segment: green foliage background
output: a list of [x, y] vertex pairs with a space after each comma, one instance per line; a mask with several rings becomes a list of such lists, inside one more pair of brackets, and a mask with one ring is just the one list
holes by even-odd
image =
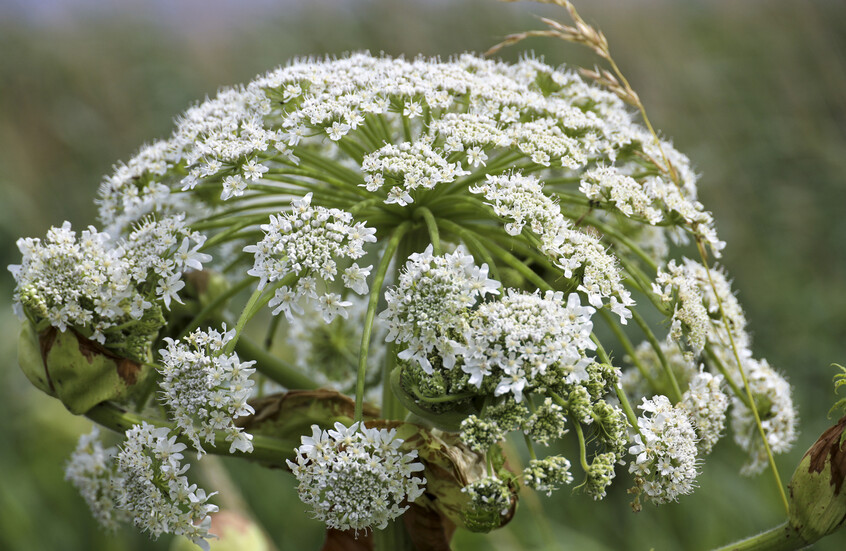
[[[754, 333], [756, 355], [766, 357], [794, 383], [803, 430], [793, 453], [777, 458], [784, 477], [788, 478], [800, 456], [831, 421], [825, 417], [833, 399], [830, 362], [846, 362], [846, 4], [836, 0], [590, 1], [576, 2], [583, 16], [606, 33], [618, 62], [646, 104], [655, 124], [694, 160], [702, 174], [700, 199], [714, 212], [722, 238], [729, 243], [723, 262], [734, 277]], [[0, 253], [3, 266], [20, 261], [14, 242], [19, 236], [42, 236], [49, 226], [69, 219], [77, 228], [96, 221], [92, 199], [101, 176], [119, 159], [127, 159], [142, 142], [169, 134], [174, 116], [221, 85], [236, 84], [296, 56], [332, 54], [364, 49], [396, 55], [441, 55], [486, 49], [508, 33], [541, 26], [530, 14], [564, 15], [537, 4], [503, 5], [491, 0], [424, 2], [409, 0], [333, 1], [273, 11], [248, 23], [241, 20], [188, 29], [155, 21], [152, 16], [96, 16], [43, 26], [22, 26], [15, 20], [0, 21]], [[707, 549], [779, 523], [783, 517], [769, 473], [747, 480], [736, 474], [743, 461], [727, 437], [703, 469], [699, 491], [675, 504], [631, 514], [623, 482], [600, 504], [565, 490], [552, 498], [526, 496], [510, 526], [487, 537], [458, 532], [453, 543], [457, 550], [576, 549]], [[14, 362], [17, 323], [8, 304], [13, 282], [8, 274], [0, 278], [0, 420], [0, 550], [114, 550], [167, 549], [168, 539], [152, 542], [128, 529], [111, 536], [98, 530], [80, 498], [62, 478], [63, 464], [87, 423], [30, 386]], [[319, 549], [322, 527], [307, 517], [294, 493], [290, 475], [241, 464], [233, 472], [255, 512], [282, 549]], [[593, 64], [595, 60], [575, 46], [540, 40], [523, 44], [553, 63]], [[822, 541], [817, 550], [846, 548], [846, 532]], [[504, 50], [505, 59], [516, 59], [518, 49]]]

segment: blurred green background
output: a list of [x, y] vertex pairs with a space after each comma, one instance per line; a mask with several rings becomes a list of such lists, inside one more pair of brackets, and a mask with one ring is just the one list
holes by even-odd
[[[586, 0], [576, 3], [584, 17], [604, 31], [621, 66], [644, 101], [657, 127], [691, 157], [701, 174], [701, 199], [715, 214], [722, 238], [729, 243], [723, 262], [733, 276], [750, 321], [756, 355], [766, 357], [792, 381], [801, 418], [801, 434], [793, 452], [777, 459], [786, 479], [805, 450], [831, 422], [825, 415], [833, 402], [831, 362], [846, 363], [846, 4], [841, 0], [696, 1]], [[441, 55], [486, 49], [507, 33], [541, 26], [532, 14], [561, 16], [560, 12], [533, 4], [505, 5], [492, 0], [419, 1], [391, 0], [128, 2], [0, 0], [0, 251], [3, 266], [20, 261], [14, 242], [19, 236], [42, 236], [49, 226], [69, 219], [76, 227], [95, 222], [94, 194], [100, 179], [116, 161], [128, 158], [141, 143], [169, 134], [174, 116], [221, 85], [235, 84], [297, 56], [332, 54], [364, 49], [396, 55]], [[677, 503], [632, 514], [621, 482], [603, 503], [563, 490], [552, 498], [527, 496], [509, 527], [487, 536], [457, 533], [453, 548], [506, 550], [707, 549], [782, 522], [782, 514], [770, 473], [746, 480], [736, 473], [743, 461], [727, 437], [704, 467], [698, 491]], [[17, 322], [8, 303], [14, 281], [7, 273], [0, 280], [0, 351], [5, 359], [0, 381], [0, 550], [115, 550], [168, 549], [167, 537], [155, 543], [127, 528], [113, 536], [99, 531], [76, 492], [63, 480], [63, 466], [79, 434], [90, 426], [30, 386], [14, 362]], [[319, 549], [323, 528], [303, 512], [288, 475], [238, 463], [233, 473], [256, 513], [282, 550]], [[539, 39], [522, 44], [554, 63], [595, 64], [579, 47]], [[845, 549], [846, 532], [824, 540], [816, 549]], [[515, 60], [520, 50], [505, 50], [502, 57]]]

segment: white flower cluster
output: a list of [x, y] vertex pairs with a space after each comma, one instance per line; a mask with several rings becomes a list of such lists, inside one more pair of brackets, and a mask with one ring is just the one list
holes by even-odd
[[[773, 453], [784, 453], [790, 450], [797, 437], [796, 426], [799, 420], [793, 404], [790, 384], [764, 360], [756, 360], [748, 356], [742, 356], [743, 365], [768, 443]], [[752, 412], [740, 398], [732, 397], [732, 417], [731, 424], [735, 442], [749, 454], [749, 461], [741, 469], [742, 474], [752, 475], [762, 472], [768, 464], [768, 458]]]
[[[396, 203], [401, 207], [413, 202], [412, 194], [417, 188], [432, 189], [438, 184], [452, 182], [456, 177], [466, 174], [459, 163], [450, 163], [425, 140], [413, 143], [405, 142], [399, 145], [388, 144], [363, 158], [362, 166], [366, 189], [371, 192], [376, 192], [387, 184], [391, 186], [385, 200], [386, 204]], [[390, 184], [396, 182], [402, 187]]]
[[487, 265], [475, 266], [473, 257], [462, 248], [443, 256], [434, 256], [431, 244], [424, 252], [412, 254], [399, 277], [397, 286], [385, 292], [387, 307], [379, 316], [387, 325], [387, 341], [408, 345], [399, 352], [399, 359], [417, 362], [428, 375], [434, 372], [430, 357], [435, 352], [445, 369], [452, 369], [455, 365], [458, 342], [466, 327], [470, 308], [487, 294], [498, 294], [499, 283], [487, 277], [488, 270]]
[[639, 489], [651, 500], [657, 504], [661, 504], [677, 500], [679, 496], [689, 494], [694, 490], [697, 473], [697, 437], [692, 424], [685, 410], [680, 407], [674, 407], [666, 396], [658, 395], [649, 400], [645, 399], [639, 407], [645, 413], [638, 418], [639, 434], [634, 436], [634, 444], [628, 451], [637, 458], [629, 465], [629, 472], [636, 474]]
[[[721, 303], [734, 339], [738, 347], [747, 348], [749, 339], [745, 331], [746, 325], [745, 315], [724, 273], [717, 269], [711, 269], [709, 278], [709, 269], [698, 262], [685, 258], [682, 264], [678, 264], [672, 259], [663, 270], [659, 270], [652, 289], [665, 304], [674, 306], [670, 336], [680, 343], [685, 336], [691, 351], [698, 356], [708, 341], [729, 346], [729, 341], [722, 319], [713, 319], [712, 316], [719, 316], [719, 307]], [[715, 295], [711, 280], [716, 288], [718, 295]]]
[[113, 484], [114, 460], [118, 449], [114, 447], [104, 448], [99, 439], [100, 433], [96, 425], [91, 433], [80, 436], [78, 443], [65, 468], [65, 478], [79, 491], [97, 522], [107, 530], [115, 531], [120, 523], [129, 521], [129, 517], [125, 512], [117, 508], [119, 497], [119, 487]]
[[470, 375], [469, 384], [480, 387], [484, 384], [494, 387], [494, 395], [512, 394], [517, 402], [522, 401], [524, 391], [535, 387], [535, 379], [553, 370], [556, 378], [570, 385], [588, 380], [586, 368], [594, 361], [585, 355], [585, 351], [594, 349], [595, 345], [590, 338], [593, 325], [590, 319], [595, 309], [581, 305], [579, 295], [575, 293], [569, 294], [565, 307], [563, 292], [547, 291], [543, 296], [508, 289], [501, 300], [483, 303], [471, 316], [464, 334], [464, 343], [456, 349], [462, 360], [461, 369]]
[[[664, 141], [660, 149], [647, 129], [636, 123], [634, 115], [617, 96], [581, 79], [576, 73], [551, 67], [533, 58], [511, 65], [465, 55], [448, 61], [420, 58], [409, 60], [355, 54], [339, 59], [302, 59], [258, 77], [247, 85], [221, 90], [218, 95], [189, 109], [179, 119], [171, 138], [146, 146], [103, 181], [100, 191], [100, 216], [107, 231], [117, 236], [147, 215], [187, 212], [192, 220], [215, 209], [200, 194], [182, 193], [200, 186], [218, 186], [224, 199], [249, 194], [248, 184], [274, 174], [291, 175], [296, 168], [320, 174], [325, 167], [321, 161], [338, 159], [348, 182], [362, 184], [391, 203], [409, 204], [414, 189], [425, 190], [464, 174], [469, 167], [494, 166], [502, 173], [521, 160], [533, 162], [541, 178], [562, 176], [578, 178], [588, 167], [603, 166], [603, 174], [594, 173], [596, 184], [613, 196], [621, 209], [637, 194], [629, 179], [635, 180], [657, 209], [679, 213], [690, 228], [706, 236], [716, 253], [720, 247], [709, 215], [696, 200], [696, 177], [687, 158]], [[680, 188], [655, 176], [639, 176], [643, 160], [663, 169], [663, 152], [680, 178]], [[284, 182], [296, 184], [303, 181], [290, 176]], [[360, 153], [352, 156], [345, 144]]]
[[636, 216], [645, 219], [650, 225], [656, 225], [664, 219], [663, 213], [654, 204], [657, 198], [652, 189], [643, 185], [633, 178], [612, 167], [600, 166], [584, 173], [579, 189], [584, 194], [593, 201], [612, 201], [618, 210], [628, 217]]
[[401, 515], [424, 491], [426, 480], [415, 475], [425, 468], [417, 460], [417, 450], [406, 453], [399, 449], [403, 441], [397, 438], [395, 429], [369, 429], [357, 422], [348, 427], [336, 422], [334, 430], [322, 430], [316, 425], [312, 426], [312, 436], [301, 436], [302, 445], [296, 449], [296, 460], [286, 462], [299, 482], [298, 490], [300, 499], [311, 508], [313, 515], [333, 529], [359, 531], [374, 527], [383, 530], [389, 521]]
[[90, 331], [92, 339], [105, 344], [107, 332], [139, 320], [160, 300], [168, 308], [172, 300], [180, 301], [178, 293], [184, 286], [181, 273], [189, 269], [199, 270], [212, 257], [198, 251], [204, 240], [202, 236], [187, 229], [182, 216], [171, 216], [158, 221], [150, 219], [139, 224], [127, 238], [116, 241], [108, 234], [91, 227], [77, 235], [68, 223], [49, 229], [45, 241], [35, 238], [20, 239], [17, 243], [22, 255], [22, 264], [8, 267], [16, 280], [15, 309], [21, 319], [28, 314], [34, 321], [45, 320], [63, 332], [70, 326]]
[[[579, 190], [592, 200], [614, 202], [615, 208], [628, 217], [636, 217], [644, 219], [647, 223], [653, 226], [669, 218], [670, 214], [674, 213], [681, 217], [693, 232], [703, 237], [718, 258], [726, 243], [718, 239], [714, 225], [713, 217], [695, 197], [695, 190], [681, 189], [671, 181], [657, 176], [651, 176], [640, 181], [626, 173], [634, 170], [624, 166], [600, 166], [584, 173]], [[685, 192], [693, 191], [692, 196], [685, 197]]]
[[202, 270], [203, 264], [211, 261], [212, 257], [200, 251], [207, 237], [198, 232], [191, 232], [186, 224], [184, 213], [157, 220], [150, 218], [139, 223], [120, 244], [126, 251], [126, 257], [130, 265], [130, 274], [139, 284], [145, 281], [149, 283], [156, 282], [155, 294], [169, 309], [171, 300], [181, 302], [177, 294], [185, 285], [181, 278], [182, 273], [190, 269]]
[[195, 484], [190, 484], [184, 474], [191, 465], [182, 463], [185, 445], [176, 442], [176, 436], [169, 436], [169, 428], [157, 428], [145, 423], [127, 429], [126, 438], [117, 456], [116, 484], [118, 488], [118, 508], [128, 513], [136, 526], [156, 538], [163, 533], [182, 535], [190, 539], [206, 551], [210, 548], [208, 543], [211, 514], [219, 509], [207, 501], [214, 493], [209, 495]]
[[615, 257], [607, 252], [596, 238], [574, 228], [562, 214], [557, 204], [543, 193], [543, 184], [536, 177], [513, 174], [509, 176], [488, 176], [486, 182], [469, 189], [474, 193], [483, 193], [498, 216], [512, 220], [504, 227], [510, 235], [519, 235], [525, 225], [541, 239], [541, 251], [551, 257], [564, 272], [565, 277], [571, 278], [577, 270], [583, 268], [582, 282], [577, 289], [587, 294], [590, 303], [597, 308], [602, 307], [603, 299], [610, 297], [609, 304], [612, 311], [620, 316], [621, 322], [625, 323], [631, 314], [628, 308], [634, 304], [631, 294], [623, 285], [620, 270]]
[[719, 375], [713, 375], [703, 371], [694, 376], [690, 381], [688, 390], [683, 394], [681, 405], [688, 414], [694, 426], [698, 439], [698, 449], [704, 455], [709, 454], [718, 440], [722, 437], [726, 419], [726, 413], [729, 403], [729, 399], [721, 388], [723, 377]]
[[214, 445], [216, 431], [223, 431], [231, 445], [228, 453], [239, 451], [247, 453], [252, 451], [252, 436], [234, 424], [234, 420], [254, 413], [253, 409], [247, 402], [254, 384], [250, 377], [254, 372], [253, 361], [241, 362], [236, 354], [224, 354], [223, 349], [235, 334], [234, 330], [222, 333], [212, 329], [208, 331], [194, 330], [183, 342], [166, 337], [167, 348], [161, 350], [160, 385], [162, 390], [161, 399], [181, 432], [190, 439], [200, 456], [205, 453], [201, 441]]
[[[270, 216], [270, 223], [261, 226], [266, 236], [256, 244], [245, 247], [243, 251], [255, 254], [254, 266], [247, 273], [260, 279], [259, 288], [281, 280], [290, 274], [295, 274], [298, 279], [291, 287], [284, 285], [278, 288], [270, 302], [274, 316], [283, 311], [289, 320], [293, 319], [293, 313], [303, 313], [298, 300], [305, 298], [315, 299], [327, 324], [338, 315], [348, 317], [347, 308], [352, 304], [342, 299], [341, 295], [327, 290], [319, 295], [318, 280], [322, 280], [325, 288], [338, 274], [338, 259], [358, 259], [364, 255], [363, 243], [376, 241], [374, 229], [366, 227], [363, 223], [353, 223], [352, 215], [339, 209], [330, 209], [311, 205], [312, 193], [292, 202], [292, 212]], [[373, 266], [361, 267], [354, 263], [342, 273], [344, 286], [361, 295], [368, 293], [367, 277]]]

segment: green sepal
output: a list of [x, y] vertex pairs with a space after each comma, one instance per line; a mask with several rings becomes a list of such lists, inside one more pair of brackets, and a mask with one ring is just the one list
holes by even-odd
[[836, 425], [826, 430], [804, 455], [789, 484], [789, 524], [808, 545], [839, 529], [846, 520], [846, 489], [843, 484], [846, 480], [846, 448], [843, 443], [843, 436], [846, 431], [846, 415]]
[[61, 400], [67, 409], [77, 415], [83, 414], [99, 403], [108, 400], [121, 400], [127, 397], [134, 386], [146, 378], [151, 370], [137, 361], [119, 356], [97, 343], [82, 336], [71, 329], [62, 332], [51, 326], [39, 334], [31, 324], [25, 323], [20, 335], [18, 356], [21, 368], [33, 384], [42, 391]]

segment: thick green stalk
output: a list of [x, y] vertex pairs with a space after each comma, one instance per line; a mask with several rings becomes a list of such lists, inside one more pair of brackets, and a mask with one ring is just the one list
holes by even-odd
[[757, 535], [714, 550], [715, 551], [791, 551], [801, 549], [807, 547], [810, 543], [805, 541], [787, 522]]
[[440, 238], [436, 220], [431, 210], [424, 206], [425, 207], [418, 207], [415, 212], [415, 215], [419, 214], [425, 221], [431, 242], [433, 246], [433, 251], [434, 255], [439, 256], [441, 253]]
[[366, 315], [363, 327], [356, 386], [355, 407], [354, 421], [362, 421], [364, 389], [367, 367], [367, 362], [374, 318], [382, 288], [389, 266], [402, 238], [411, 227], [411, 221], [406, 221], [396, 228], [387, 245], [371, 286]]

